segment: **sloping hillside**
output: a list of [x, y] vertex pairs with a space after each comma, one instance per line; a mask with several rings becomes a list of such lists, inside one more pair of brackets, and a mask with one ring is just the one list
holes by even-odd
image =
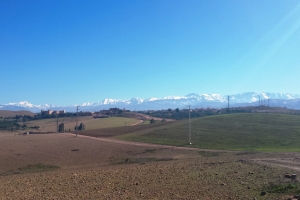
[[[256, 114], [229, 114], [198, 118], [192, 119], [191, 128], [192, 147], [207, 149], [238, 150], [272, 151], [293, 152], [299, 152], [300, 134], [300, 116], [296, 115], [258, 113]], [[178, 126], [174, 126], [175, 124], [163, 126], [153, 131], [140, 134], [135, 134], [135, 133], [119, 136], [117, 138], [128, 140], [161, 144], [165, 144], [179, 146], [191, 146], [188, 144], [189, 134], [189, 129], [188, 120], [182, 121]]]

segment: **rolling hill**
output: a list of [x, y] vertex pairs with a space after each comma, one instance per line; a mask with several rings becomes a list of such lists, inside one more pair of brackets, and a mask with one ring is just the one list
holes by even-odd
[[[258, 113], [254, 114], [241, 114], [219, 115], [192, 119], [191, 127], [192, 143], [191, 147], [206, 149], [233, 150], [258, 151], [265, 151], [300, 152], [299, 142], [300, 144], [300, 116], [296, 115], [276, 114], [266, 114]], [[184, 120], [161, 127], [151, 131], [142, 132], [142, 131], [118, 136], [119, 139], [129, 140], [143, 142], [181, 146], [189, 146], [188, 141], [189, 136], [188, 120]]]

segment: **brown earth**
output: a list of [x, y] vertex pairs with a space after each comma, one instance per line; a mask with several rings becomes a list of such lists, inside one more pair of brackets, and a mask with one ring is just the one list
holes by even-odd
[[[270, 182], [287, 181], [284, 177], [286, 172], [293, 173], [299, 172], [297, 165], [300, 157], [298, 153], [259, 153], [247, 152], [213, 151], [139, 143], [121, 141], [111, 138], [94, 138], [87, 136], [80, 136], [76, 137], [72, 134], [65, 134], [21, 135], [0, 132], [0, 199], [110, 199], [249, 199], [287, 199], [288, 195], [268, 194], [261, 196], [262, 188]], [[37, 172], [33, 170], [22, 171], [26, 166], [40, 164], [47, 166], [57, 166], [61, 168], [51, 171]]]

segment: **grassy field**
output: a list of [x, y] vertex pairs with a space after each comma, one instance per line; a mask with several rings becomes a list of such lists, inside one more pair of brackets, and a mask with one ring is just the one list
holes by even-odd
[[[300, 116], [280, 114], [230, 114], [193, 119], [191, 124], [192, 128], [192, 143], [191, 147], [208, 149], [233, 150], [260, 151], [289, 152], [300, 152]], [[182, 146], [188, 146], [188, 121], [186, 120], [164, 126], [151, 131], [144, 131], [118, 136], [116, 137], [120, 139], [144, 142]]]
[[[110, 127], [114, 127], [129, 126], [135, 123], [139, 122], [139, 120], [131, 118], [116, 117], [106, 118], [95, 118], [88, 116], [84, 116], [86, 117], [78, 117], [78, 127], [81, 122], [85, 124], [88, 131], [89, 130], [98, 129]], [[27, 125], [28, 127], [33, 126], [38, 126], [44, 131], [56, 131], [56, 124], [57, 119], [56, 118], [52, 118], [50, 119], [36, 120], [28, 122]], [[58, 118], [59, 124], [64, 122], [65, 126], [65, 130], [68, 131], [74, 131], [74, 127], [76, 126], [76, 117], [68, 117], [64, 118]]]

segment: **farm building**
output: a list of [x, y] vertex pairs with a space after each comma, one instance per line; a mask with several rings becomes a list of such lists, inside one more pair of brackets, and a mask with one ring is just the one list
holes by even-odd
[[48, 110], [47, 111], [41, 110], [41, 115], [45, 115], [60, 114], [64, 114], [65, 112], [65, 110], [58, 111]]

